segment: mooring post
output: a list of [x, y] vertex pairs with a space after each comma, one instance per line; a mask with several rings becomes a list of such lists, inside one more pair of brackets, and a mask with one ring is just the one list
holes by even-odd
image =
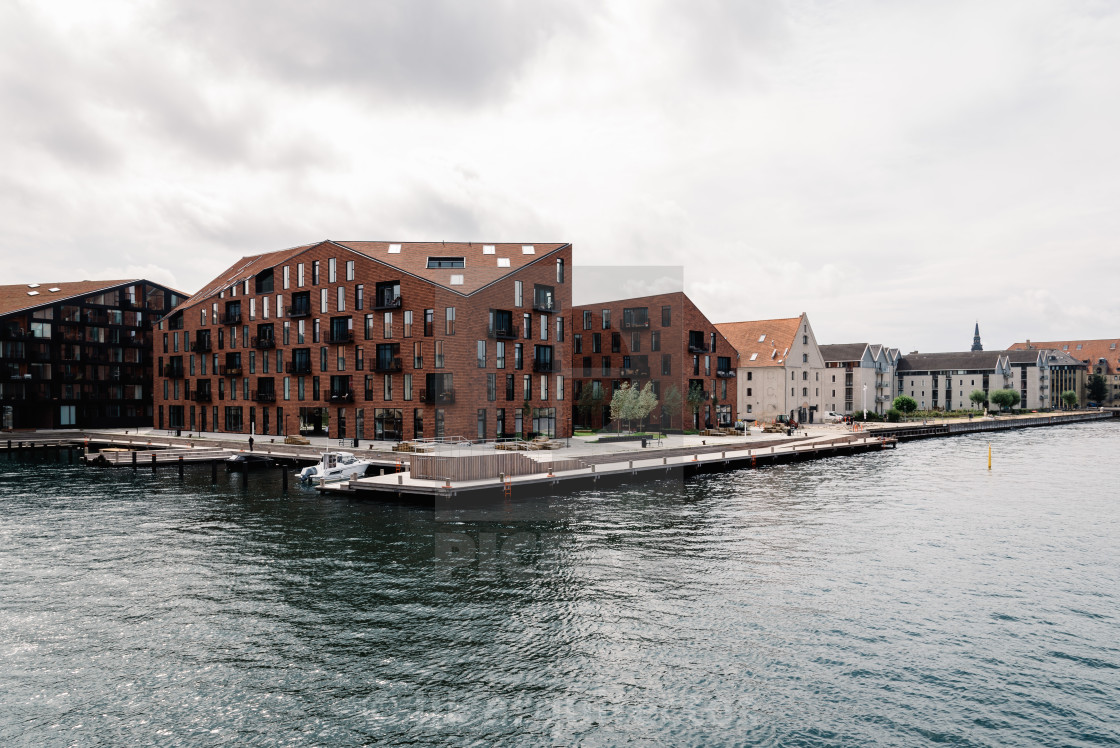
[[288, 480], [289, 482], [288, 471], [285, 465], [281, 463], [280, 468], [282, 479], [282, 487], [284, 492], [288, 492]]
[[137, 470], [138, 457], [138, 453], [132, 450], [131, 455], [132, 468], [134, 472]]
[[178, 469], [179, 477], [182, 478], [184, 477], [184, 459], [183, 455], [178, 455]]
[[156, 471], [156, 454], [153, 452], [151, 455], [151, 468], [153, 473], [157, 472]]

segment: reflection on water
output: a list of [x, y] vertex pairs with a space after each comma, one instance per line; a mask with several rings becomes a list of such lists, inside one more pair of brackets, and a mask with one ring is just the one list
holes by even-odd
[[1112, 717], [1120, 711], [1117, 532], [1120, 518], [1108, 467], [1120, 444], [1120, 424], [1106, 423], [993, 435], [994, 470], [986, 470], [986, 436], [911, 443], [889, 452], [555, 497], [431, 509], [321, 499], [311, 490], [281, 492], [278, 476], [253, 476], [247, 491], [225, 473], [214, 487], [207, 468], [158, 475], [0, 460], [0, 740], [5, 744], [504, 744], [913, 744], [932, 740], [987, 745], [1106, 745], [1120, 741]]

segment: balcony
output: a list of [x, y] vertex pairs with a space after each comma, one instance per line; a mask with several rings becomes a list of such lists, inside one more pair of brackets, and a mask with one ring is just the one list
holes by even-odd
[[345, 344], [352, 343], [354, 339], [353, 331], [349, 330], [345, 331], [334, 331], [332, 330], [329, 336], [328, 342], [331, 344]]
[[454, 389], [439, 391], [422, 389], [418, 392], [420, 401], [427, 404], [442, 405], [452, 404], [455, 402]]
[[202, 340], [196, 340], [191, 343], [189, 348], [191, 352], [199, 353], [212, 351], [212, 344], [209, 338]]
[[737, 375], [736, 370], [717, 370], [715, 374], [717, 378], [735, 378]]
[[241, 323], [242, 317], [240, 311], [235, 313], [227, 313], [223, 315], [220, 321], [220, 325], [236, 325]]
[[298, 362], [288, 362], [285, 366], [285, 373], [293, 375], [310, 375], [312, 372], [312, 366], [310, 361], [300, 361]]
[[34, 332], [30, 331], [25, 331], [19, 328], [5, 327], [0, 327], [0, 339], [9, 340], [21, 340], [35, 337]]
[[275, 348], [276, 344], [275, 338], [272, 336], [256, 336], [251, 339], [251, 344], [253, 348], [260, 349], [270, 349]]
[[297, 305], [290, 305], [285, 308], [285, 316], [292, 319], [303, 318], [309, 317], [311, 314], [311, 309], [310, 304], [301, 304]]
[[354, 396], [352, 392], [340, 393], [342, 392], [332, 392], [329, 397], [330, 404], [354, 403]]
[[623, 319], [620, 329], [627, 330], [635, 330], [648, 329], [650, 326], [648, 319], [644, 321], [636, 321], [632, 320], [628, 321]]
[[534, 298], [533, 305], [533, 310], [537, 312], [548, 313], [558, 313], [560, 310], [560, 304], [558, 300], [546, 298]]
[[626, 368], [620, 369], [619, 373], [620, 377], [633, 378], [649, 377], [650, 373], [650, 369], [647, 367], [642, 368]]
[[164, 377], [176, 379], [184, 377], [184, 369], [180, 366], [175, 366], [168, 364], [163, 367], [163, 375]]
[[519, 337], [515, 329], [509, 328], [501, 328], [497, 329], [492, 329], [488, 330], [488, 337], [492, 339], [507, 340], [515, 340]]
[[533, 360], [532, 365], [532, 371], [539, 373], [549, 373], [553, 372], [556, 365], [552, 360]]
[[274, 390], [256, 390], [251, 393], [253, 401], [262, 402], [276, 402], [276, 394]]
[[191, 399], [196, 402], [212, 402], [212, 392], [209, 388], [204, 390], [196, 390], [191, 394]]
[[391, 373], [392, 372], [401, 372], [403, 369], [403, 359], [400, 357], [395, 357], [391, 359], [381, 359], [375, 358], [371, 363], [371, 370], [375, 372]]
[[393, 297], [385, 296], [379, 296], [375, 298], [374, 306], [374, 310], [386, 310], [399, 309], [402, 305], [402, 297], [398, 295]]
[[704, 354], [709, 352], [708, 347], [704, 344], [697, 344], [689, 343], [688, 348], [688, 353], [699, 354]]
[[243, 371], [242, 367], [239, 365], [235, 366], [225, 366], [221, 367], [221, 374], [224, 376], [241, 376]]

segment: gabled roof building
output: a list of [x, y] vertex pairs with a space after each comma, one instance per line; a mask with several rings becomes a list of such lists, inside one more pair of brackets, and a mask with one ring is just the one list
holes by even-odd
[[854, 343], [821, 345], [820, 351], [827, 370], [824, 387], [824, 402], [826, 410], [849, 415], [858, 410], [865, 410], [883, 415], [892, 405], [898, 350], [880, 344]]
[[570, 397], [563, 369], [568, 360], [569, 338], [561, 312], [570, 306], [571, 244], [403, 242], [326, 240], [241, 259], [176, 308], [161, 325], [156, 357], [161, 375], [156, 394], [156, 427], [280, 436], [301, 432], [324, 433], [342, 439], [390, 440], [466, 438], [474, 442], [517, 433], [558, 434], [557, 412]]

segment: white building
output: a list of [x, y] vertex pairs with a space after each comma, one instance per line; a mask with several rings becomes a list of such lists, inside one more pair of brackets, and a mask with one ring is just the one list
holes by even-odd
[[824, 345], [819, 347], [826, 369], [823, 388], [825, 410], [847, 414], [862, 410], [883, 414], [890, 408], [893, 396], [896, 368], [899, 353], [896, 349], [876, 344], [856, 343]]
[[819, 420], [823, 405], [824, 382], [826, 369], [814, 333], [805, 313], [798, 317], [716, 324], [716, 328], [731, 344], [739, 354], [737, 370], [738, 417], [747, 420], [769, 421], [781, 413], [804, 423]]
[[[922, 410], [961, 410], [975, 407], [970, 400], [970, 394], [975, 390], [981, 390], [988, 394], [997, 389], [1013, 389], [1020, 393], [1021, 403], [1016, 407], [1026, 409], [1042, 409], [1050, 407], [1050, 387], [1049, 356], [1046, 350], [1033, 349], [1021, 351], [977, 351], [903, 355], [898, 362], [896, 372], [896, 394], [905, 394], [915, 399]], [[986, 400], [981, 407], [989, 407]]]

